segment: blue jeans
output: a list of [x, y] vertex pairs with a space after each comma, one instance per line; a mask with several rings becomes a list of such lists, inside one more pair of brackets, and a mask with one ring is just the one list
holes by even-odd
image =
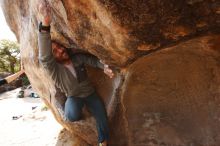
[[109, 136], [109, 132], [108, 125], [107, 116], [104, 104], [102, 102], [99, 97], [96, 93], [94, 93], [85, 98], [75, 97], [68, 97], [65, 103], [65, 115], [67, 119], [68, 120], [72, 122], [77, 121], [81, 119], [82, 111], [82, 109], [84, 105], [85, 104], [96, 120], [96, 125], [98, 133], [98, 142], [100, 143], [104, 141], [104, 140], [108, 140]]

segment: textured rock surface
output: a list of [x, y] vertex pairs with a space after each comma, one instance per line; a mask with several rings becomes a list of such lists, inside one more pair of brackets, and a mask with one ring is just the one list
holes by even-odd
[[[169, 0], [165, 1], [157, 0], [124, 0], [120, 1], [112, 0], [49, 0], [50, 4], [53, 10], [52, 39], [68, 47], [80, 48], [81, 50], [90, 52], [114, 67], [118, 72], [114, 79], [108, 79], [101, 70], [89, 69], [90, 75], [99, 93], [105, 102], [108, 113], [111, 132], [110, 144], [114, 145], [139, 146], [145, 145], [154, 146], [215, 146], [220, 145], [220, 106], [220, 39], [220, 3], [216, 0]], [[37, 25], [36, 0], [1, 0], [1, 5], [8, 23], [21, 44], [21, 52], [27, 74], [32, 85], [45, 102], [52, 110], [57, 120], [71, 132], [76, 134], [89, 144], [95, 144], [97, 135], [94, 120], [89, 113], [85, 112], [84, 120], [73, 123], [64, 122], [61, 108], [66, 99], [56, 88], [38, 62]]]

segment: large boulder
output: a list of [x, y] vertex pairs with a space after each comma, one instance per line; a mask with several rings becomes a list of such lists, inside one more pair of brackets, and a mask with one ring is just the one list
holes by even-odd
[[[164, 1], [158, 0], [124, 0], [120, 1], [114, 0], [49, 0], [53, 14], [53, 20], [51, 34], [53, 39], [68, 48], [77, 48], [97, 56], [115, 69], [116, 74], [113, 79], [109, 79], [101, 70], [89, 68], [89, 75], [106, 105], [110, 127], [110, 145], [141, 146], [220, 146], [220, 46], [220, 3], [216, 0], [168, 0]], [[62, 108], [66, 98], [55, 86], [38, 61], [38, 44], [37, 40], [38, 26], [36, 8], [36, 0], [0, 0], [7, 22], [21, 44], [21, 56], [24, 63], [26, 73], [33, 87], [52, 111], [56, 119], [70, 132], [80, 137], [82, 142], [95, 145], [97, 141], [97, 135], [94, 118], [85, 110], [83, 120], [73, 123], [65, 121]]]

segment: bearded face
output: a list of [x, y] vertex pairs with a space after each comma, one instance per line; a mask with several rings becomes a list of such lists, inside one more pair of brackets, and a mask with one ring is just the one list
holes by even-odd
[[64, 63], [69, 61], [70, 59], [70, 58], [67, 52], [64, 47], [56, 43], [52, 43], [52, 51], [53, 55], [57, 62], [62, 63], [60, 64], [64, 64]]

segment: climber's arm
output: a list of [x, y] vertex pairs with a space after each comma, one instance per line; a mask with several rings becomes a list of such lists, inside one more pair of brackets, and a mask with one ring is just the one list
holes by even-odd
[[102, 64], [98, 58], [92, 55], [83, 53], [76, 53], [78, 54], [74, 54], [73, 59], [75, 61], [81, 63], [79, 64], [84, 64], [97, 68], [104, 69], [104, 64]]
[[39, 0], [38, 3], [38, 19], [40, 23], [39, 28], [38, 38], [39, 54], [39, 60], [40, 62], [43, 66], [46, 69], [52, 74], [58, 70], [59, 66], [56, 62], [53, 56], [52, 51], [52, 45], [51, 40], [50, 29], [49, 30], [41, 29], [44, 27], [50, 28], [51, 19], [51, 10], [49, 5], [47, 1], [43, 0]]
[[[38, 33], [39, 57], [39, 60], [43, 67], [48, 73], [49, 75], [53, 80], [57, 87], [58, 87], [68, 96], [73, 93], [77, 94], [77, 86], [72, 86], [77, 84], [77, 80], [76, 79], [68, 69], [62, 65], [56, 62], [56, 61], [52, 53], [52, 49], [51, 36], [49, 31], [43, 30]], [[38, 18], [39, 22], [42, 22], [42, 25], [45, 26], [49, 26], [51, 22], [51, 18], [50, 7], [48, 3], [47, 4], [45, 0], [39, 0], [38, 9], [39, 15], [42, 17]]]
[[84, 64], [90, 65], [90, 66], [103, 69], [105, 74], [107, 74], [111, 79], [114, 75], [114, 74], [112, 70], [112, 69], [109, 68], [109, 66], [103, 63], [96, 57], [92, 55], [88, 54], [85, 54], [79, 53], [74, 55], [75, 57], [73, 58], [77, 60], [77, 62], [80, 62]]

